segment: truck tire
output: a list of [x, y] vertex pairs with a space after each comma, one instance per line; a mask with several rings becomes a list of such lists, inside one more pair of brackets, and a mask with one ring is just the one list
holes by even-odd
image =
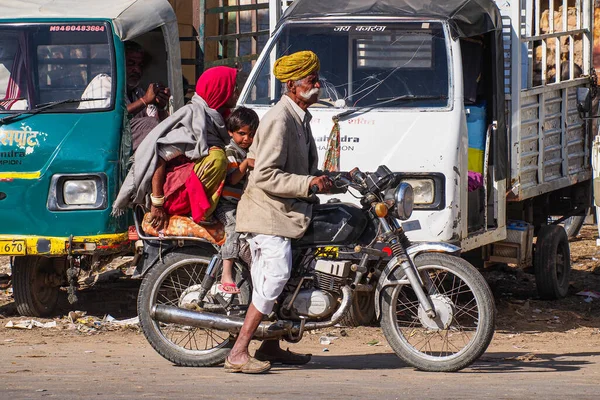
[[[567, 234], [569, 240], [575, 239], [579, 233], [584, 223], [586, 218], [590, 211], [589, 207], [583, 215], [577, 215], [570, 217], [565, 220], [560, 224], [565, 230]], [[555, 221], [562, 217], [560, 216], [550, 216], [548, 219], [548, 224], [552, 224], [554, 220]]]
[[23, 316], [40, 317], [52, 315], [56, 308], [60, 292], [60, 287], [48, 284], [53, 280], [48, 278], [55, 274], [53, 266], [53, 262], [51, 258], [35, 256], [21, 256], [15, 257], [12, 269], [13, 293], [18, 313]]
[[579, 216], [581, 215], [571, 217], [564, 221], [563, 226], [567, 234], [569, 240], [576, 238], [580, 231], [584, 223], [587, 213], [585, 215]]
[[373, 321], [375, 317], [375, 313], [374, 292], [358, 291], [354, 293], [351, 307], [340, 322], [341, 325], [349, 327], [354, 327], [370, 325]]
[[563, 227], [555, 225], [548, 225], [541, 228], [538, 234], [535, 249], [534, 268], [537, 290], [540, 298], [550, 300], [562, 298], [567, 295], [569, 285], [570, 263], [570, 251], [567, 233]]

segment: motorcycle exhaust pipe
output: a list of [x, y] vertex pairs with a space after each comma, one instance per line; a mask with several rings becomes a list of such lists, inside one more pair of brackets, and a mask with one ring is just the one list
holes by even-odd
[[[233, 334], [239, 333], [243, 325], [244, 319], [240, 317], [235, 317], [207, 312], [201, 312], [184, 309], [178, 307], [163, 305], [154, 305], [151, 310], [150, 314], [152, 319], [164, 323], [172, 323], [206, 329], [210, 329], [222, 331], [226, 331]], [[298, 334], [300, 331], [300, 323], [284, 320], [280, 320], [273, 322], [261, 322], [254, 336], [255, 339], [264, 339], [279, 338], [289, 333]], [[341, 305], [330, 320], [326, 321], [309, 323], [305, 324], [304, 331], [324, 328], [332, 326], [339, 322], [349, 309], [352, 302], [352, 291], [347, 285], [342, 288], [343, 295]]]
[[[151, 319], [165, 323], [172, 323], [206, 329], [211, 329], [221, 331], [226, 331], [232, 334], [239, 333], [244, 323], [244, 319], [240, 317], [235, 317], [207, 312], [199, 312], [166, 305], [154, 305], [151, 311]], [[294, 325], [292, 321], [283, 321], [269, 322], [267, 321], [260, 324], [254, 336], [255, 339], [263, 339], [278, 338], [291, 331]]]

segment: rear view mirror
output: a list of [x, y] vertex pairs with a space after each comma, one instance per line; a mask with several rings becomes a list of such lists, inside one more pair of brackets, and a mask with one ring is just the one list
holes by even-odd
[[577, 101], [577, 108], [580, 113], [588, 113], [591, 111], [592, 105], [591, 97], [590, 93], [590, 89], [586, 87], [578, 87], [576, 95]]

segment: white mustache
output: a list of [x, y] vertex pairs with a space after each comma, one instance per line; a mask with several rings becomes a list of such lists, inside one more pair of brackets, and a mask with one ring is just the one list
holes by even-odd
[[305, 100], [309, 100], [313, 95], [318, 94], [320, 95], [321, 91], [320, 88], [312, 88], [312, 89], [306, 92], [303, 92], [299, 93], [299, 96], [303, 98]]

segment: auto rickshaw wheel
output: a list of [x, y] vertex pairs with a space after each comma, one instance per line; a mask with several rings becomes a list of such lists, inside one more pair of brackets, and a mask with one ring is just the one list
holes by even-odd
[[20, 315], [24, 316], [41, 317], [51, 315], [56, 308], [60, 292], [60, 284], [57, 284], [57, 274], [53, 258], [35, 256], [15, 257], [12, 268], [13, 293], [17, 309]]

